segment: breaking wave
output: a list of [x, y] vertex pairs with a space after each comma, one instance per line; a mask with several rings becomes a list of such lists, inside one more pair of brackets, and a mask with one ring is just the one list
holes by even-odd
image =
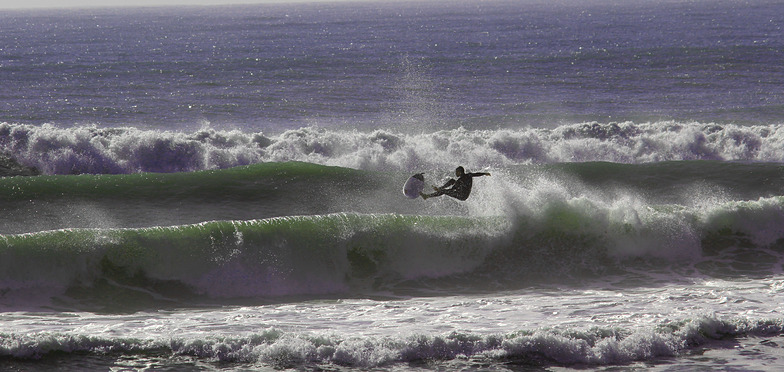
[[784, 161], [784, 124], [747, 126], [664, 121], [649, 123], [585, 123], [561, 126], [555, 129], [535, 128], [484, 130], [453, 129], [417, 134], [406, 134], [385, 130], [367, 132], [309, 127], [289, 130], [275, 135], [228, 130], [204, 129], [188, 133], [129, 128], [101, 128], [94, 126], [62, 128], [51, 125], [0, 124], [0, 153], [10, 154], [23, 165], [36, 168], [45, 174], [167, 172], [177, 172], [226, 168], [262, 162], [298, 161], [367, 170], [401, 170], [410, 171], [426, 168], [453, 168], [455, 158], [468, 168], [498, 167], [518, 164], [601, 161], [621, 163], [638, 163], [680, 160], [712, 160], [778, 162]]
[[198, 298], [218, 302], [240, 299], [266, 301], [289, 296], [323, 298], [335, 295], [372, 295], [376, 293], [416, 294], [431, 290], [444, 294], [472, 291], [513, 289], [544, 283], [579, 285], [586, 280], [624, 274], [628, 283], [652, 284], [646, 273], [670, 271], [669, 281], [694, 275], [716, 277], [763, 277], [780, 273], [784, 256], [784, 196], [751, 201], [722, 203], [710, 207], [642, 206], [637, 209], [603, 205], [584, 199], [548, 203], [532, 214], [526, 211], [514, 216], [474, 217], [344, 213], [308, 216], [293, 216], [244, 221], [216, 221], [190, 225], [129, 229], [70, 229], [0, 236], [0, 306], [27, 304], [66, 306], [74, 298], [78, 305], [115, 306], [120, 308], [157, 307]]

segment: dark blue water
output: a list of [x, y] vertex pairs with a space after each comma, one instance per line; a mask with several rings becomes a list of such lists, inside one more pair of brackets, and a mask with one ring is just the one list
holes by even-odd
[[228, 7], [14, 11], [0, 12], [0, 122], [62, 125], [91, 124], [167, 129], [198, 128], [206, 123], [234, 128], [279, 130], [311, 125], [375, 128], [415, 123], [427, 127], [495, 128], [528, 125], [547, 127], [579, 122], [686, 120], [744, 124], [780, 124], [784, 106], [784, 33], [784, 5], [776, 1], [618, 2], [593, 1], [587, 4], [490, 1], [480, 2], [381, 3], [270, 5]]

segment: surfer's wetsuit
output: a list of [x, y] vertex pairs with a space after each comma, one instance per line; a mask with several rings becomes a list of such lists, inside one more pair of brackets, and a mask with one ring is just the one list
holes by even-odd
[[456, 172], [457, 180], [451, 179], [445, 183], [442, 187], [434, 188], [437, 192], [430, 194], [419, 193], [423, 199], [444, 195], [447, 195], [462, 201], [466, 200], [470, 195], [472, 188], [472, 178], [480, 176], [490, 176], [490, 173], [465, 173], [463, 167], [457, 167]]

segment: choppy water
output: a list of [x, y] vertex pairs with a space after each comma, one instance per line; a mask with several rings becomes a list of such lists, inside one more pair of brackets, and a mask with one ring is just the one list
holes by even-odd
[[[0, 366], [16, 370], [101, 369], [115, 368], [176, 370], [317, 369], [528, 370], [532, 369], [681, 370], [717, 367], [745, 370], [776, 370], [784, 366], [782, 299], [784, 291], [784, 145], [781, 5], [774, 2], [685, 2], [579, 4], [525, 2], [265, 5], [236, 7], [5, 11], [0, 22], [0, 148], [6, 157], [42, 175], [0, 178]], [[466, 202], [442, 198], [409, 200], [400, 191], [410, 174], [423, 171], [428, 184], [441, 184], [457, 165], [493, 175], [475, 179], [473, 193]]]

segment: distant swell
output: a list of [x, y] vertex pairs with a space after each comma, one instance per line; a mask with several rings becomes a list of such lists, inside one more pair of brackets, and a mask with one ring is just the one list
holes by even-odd
[[362, 338], [354, 338], [336, 335], [302, 334], [274, 329], [270, 329], [245, 337], [209, 337], [190, 339], [176, 336], [154, 339], [113, 338], [72, 334], [33, 333], [29, 334], [0, 334], [0, 356], [22, 359], [37, 359], [52, 353], [86, 353], [100, 355], [115, 353], [149, 355], [150, 359], [165, 363], [166, 359], [187, 356], [223, 362], [258, 363], [277, 368], [300, 368], [324, 365], [367, 368], [380, 367], [397, 363], [436, 362], [454, 362], [481, 365], [487, 362], [523, 363], [527, 365], [613, 365], [675, 356], [711, 342], [749, 336], [766, 337], [779, 336], [784, 330], [781, 319], [756, 320], [743, 318], [722, 319], [713, 317], [702, 317], [678, 322], [664, 323], [655, 328], [637, 329], [554, 329], [522, 330], [505, 334], [486, 335], [457, 332], [445, 335], [409, 335]]
[[428, 168], [451, 168], [456, 161], [470, 168], [481, 168], [533, 163], [604, 161], [622, 163], [638, 163], [674, 160], [714, 160], [779, 162], [784, 161], [784, 124], [748, 126], [670, 122], [648, 123], [585, 123], [561, 126], [555, 129], [530, 128], [518, 129], [476, 130], [457, 129], [418, 134], [405, 134], [387, 130], [364, 132], [309, 127], [289, 130], [277, 135], [208, 129], [188, 133], [128, 128], [101, 128], [93, 126], [62, 128], [49, 125], [38, 126], [6, 123], [0, 124], [0, 152], [11, 154], [23, 165], [35, 168], [46, 174], [166, 172], [175, 172], [225, 168], [262, 162], [298, 161], [368, 170], [416, 170]]

